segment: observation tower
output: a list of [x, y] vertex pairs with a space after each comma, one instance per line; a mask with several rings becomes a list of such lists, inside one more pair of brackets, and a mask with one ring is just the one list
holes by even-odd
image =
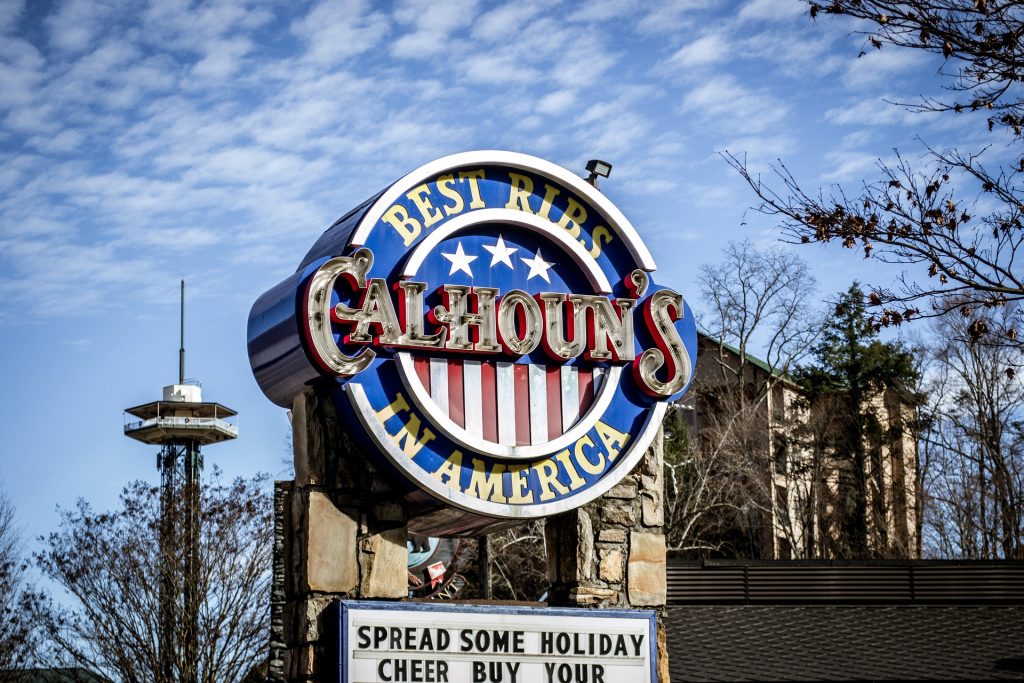
[[160, 503], [160, 603], [159, 626], [160, 676], [156, 683], [197, 682], [198, 618], [202, 600], [199, 557], [200, 549], [200, 477], [203, 466], [202, 447], [233, 439], [238, 435], [238, 427], [227, 420], [238, 413], [222, 404], [202, 401], [202, 387], [196, 380], [185, 380], [184, 323], [184, 283], [182, 279], [178, 383], [163, 387], [163, 399], [126, 409], [125, 435], [148, 445], [158, 446], [157, 467], [161, 476]]

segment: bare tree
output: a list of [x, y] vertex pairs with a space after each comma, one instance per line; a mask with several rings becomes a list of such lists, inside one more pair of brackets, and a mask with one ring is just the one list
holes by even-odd
[[29, 608], [35, 597], [27, 582], [26, 566], [21, 557], [22, 547], [21, 535], [16, 525], [15, 509], [6, 494], [0, 491], [0, 681], [18, 681], [18, 670], [33, 662], [37, 640], [37, 629]]
[[[666, 423], [666, 468], [669, 544], [673, 550], [704, 555], [773, 556], [776, 524], [789, 522], [789, 517], [780, 516], [774, 447], [775, 434], [786, 418], [784, 384], [793, 382], [785, 374], [806, 355], [816, 335], [816, 325], [806, 299], [815, 282], [803, 261], [782, 247], [757, 248], [748, 241], [728, 244], [719, 263], [701, 267], [702, 298], [710, 306], [701, 319], [703, 336], [697, 374], [682, 411], [670, 413]], [[756, 348], [768, 363], [751, 355]]]
[[[742, 377], [747, 369], [749, 349], [756, 348], [763, 359], [776, 372], [767, 379], [769, 385], [782, 377], [806, 356], [816, 336], [817, 325], [813, 309], [807, 305], [807, 295], [814, 290], [816, 283], [805, 262], [787, 249], [777, 246], [757, 248], [748, 240], [730, 243], [723, 250], [721, 262], [701, 266], [698, 280], [701, 286], [702, 300], [708, 308], [701, 319], [702, 330], [719, 343], [717, 368], [723, 379]], [[726, 353], [725, 345], [735, 346], [738, 362]]]
[[544, 520], [534, 520], [490, 535], [490, 546], [491, 560], [490, 567], [492, 596], [496, 599], [527, 601], [537, 601], [548, 588]]
[[[1019, 361], [1018, 351], [971, 342], [964, 339], [975, 318], [952, 316], [934, 324], [935, 344], [930, 353], [929, 371], [932, 399], [928, 407], [928, 428], [923, 432], [921, 447], [926, 500], [925, 511], [926, 552], [932, 556], [971, 559], [1024, 559], [1024, 382], [1009, 366]], [[1008, 316], [1017, 315], [1012, 306], [1003, 313]]]
[[668, 412], [664, 421], [665, 439], [665, 520], [668, 550], [688, 556], [749, 556], [748, 544], [737, 538], [737, 530], [745, 526], [738, 519], [754, 505], [747, 478], [751, 473], [744, 463], [737, 470], [729, 435], [742, 431], [737, 427], [721, 431], [706, 427], [696, 434], [687, 414], [695, 408], [676, 407]]
[[928, 158], [919, 166], [898, 155], [895, 164], [880, 163], [880, 179], [866, 182], [855, 195], [836, 187], [829, 192], [807, 192], [782, 163], [774, 168], [775, 179], [766, 183], [748, 169], [746, 158], [725, 152], [724, 158], [742, 175], [762, 202], [757, 209], [781, 220], [783, 234], [794, 243], [838, 243], [847, 248], [862, 250], [863, 256], [910, 267], [894, 289], [876, 287], [869, 293], [874, 325], [899, 325], [913, 318], [944, 315], [954, 309], [971, 314], [973, 324], [966, 332], [973, 338], [1020, 347], [1024, 342], [1018, 335], [1022, 321], [1019, 307], [1012, 316], [990, 316], [992, 310], [1024, 298], [1024, 281], [1014, 265], [1024, 239], [1024, 157], [1020, 157], [1024, 133], [1024, 35], [1024, 10], [1019, 2], [1007, 0], [838, 0], [823, 4], [808, 2], [812, 19], [821, 14], [846, 15], [863, 21], [866, 49], [898, 48], [920, 50], [941, 55], [944, 61], [940, 74], [949, 99], [929, 98], [900, 105], [915, 111], [948, 112], [955, 116], [979, 116], [990, 132], [1009, 134], [1009, 146], [1002, 147], [1006, 137], [993, 139], [994, 148], [937, 150], [926, 146]]
[[241, 680], [263, 656], [269, 633], [269, 589], [271, 577], [272, 508], [264, 477], [236, 480], [228, 486], [215, 477], [203, 482], [200, 499], [201, 521], [198, 586], [191, 587], [199, 597], [199, 646], [197, 663], [184, 663], [180, 651], [160, 653], [158, 640], [160, 605], [159, 577], [164, 563], [177, 560], [160, 556], [160, 490], [142, 481], [131, 484], [122, 491], [119, 510], [96, 514], [83, 499], [74, 510], [62, 511], [61, 528], [44, 539], [47, 547], [35, 557], [41, 570], [68, 593], [69, 601], [43, 601], [36, 609], [37, 617], [60, 657], [71, 664], [117, 680], [139, 682], [159, 680], [163, 658], [171, 657], [176, 678], [187, 667], [198, 671], [198, 680], [207, 683]]

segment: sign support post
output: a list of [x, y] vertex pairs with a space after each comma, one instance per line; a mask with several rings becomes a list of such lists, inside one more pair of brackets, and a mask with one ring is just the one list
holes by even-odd
[[324, 610], [333, 602], [343, 599], [399, 599], [407, 596], [406, 513], [385, 479], [349, 440], [333, 406], [324, 392], [310, 389], [296, 397], [291, 414], [295, 479], [278, 492], [282, 499], [279, 538], [275, 539], [275, 555], [279, 554], [283, 571], [280, 577], [275, 574], [275, 593], [279, 593], [281, 618], [272, 639], [284, 646], [280, 661], [270, 679], [296, 683], [328, 680], [329, 667], [324, 658], [332, 650], [324, 636], [332, 631]]

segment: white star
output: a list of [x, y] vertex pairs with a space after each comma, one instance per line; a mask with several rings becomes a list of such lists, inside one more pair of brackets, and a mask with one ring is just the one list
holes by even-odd
[[511, 248], [506, 246], [501, 235], [499, 235], [496, 244], [492, 246], [483, 245], [483, 248], [492, 254], [490, 267], [495, 266], [498, 262], [506, 264], [510, 269], [515, 269], [510, 257], [514, 252], [518, 251], [518, 248]]
[[530, 269], [527, 280], [531, 279], [535, 276], [539, 276], [550, 284], [549, 276], [547, 272], [553, 264], [543, 260], [540, 249], [538, 249], [536, 256], [532, 259], [521, 258], [522, 261], [528, 265]]
[[454, 254], [442, 253], [443, 257], [452, 263], [449, 275], [453, 275], [458, 271], [464, 272], [472, 278], [473, 274], [470, 268], [470, 263], [479, 257], [466, 255], [460, 241]]

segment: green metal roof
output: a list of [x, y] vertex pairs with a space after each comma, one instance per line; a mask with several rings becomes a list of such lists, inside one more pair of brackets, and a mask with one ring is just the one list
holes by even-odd
[[704, 333], [698, 332], [698, 337], [705, 339], [710, 344], [714, 346], [720, 346], [739, 356], [745, 357], [748, 362], [761, 369], [773, 376], [778, 377], [790, 382], [794, 381], [788, 374], [774, 368], [768, 363], [749, 352], [741, 353], [740, 349], [722, 340], [717, 339]]

